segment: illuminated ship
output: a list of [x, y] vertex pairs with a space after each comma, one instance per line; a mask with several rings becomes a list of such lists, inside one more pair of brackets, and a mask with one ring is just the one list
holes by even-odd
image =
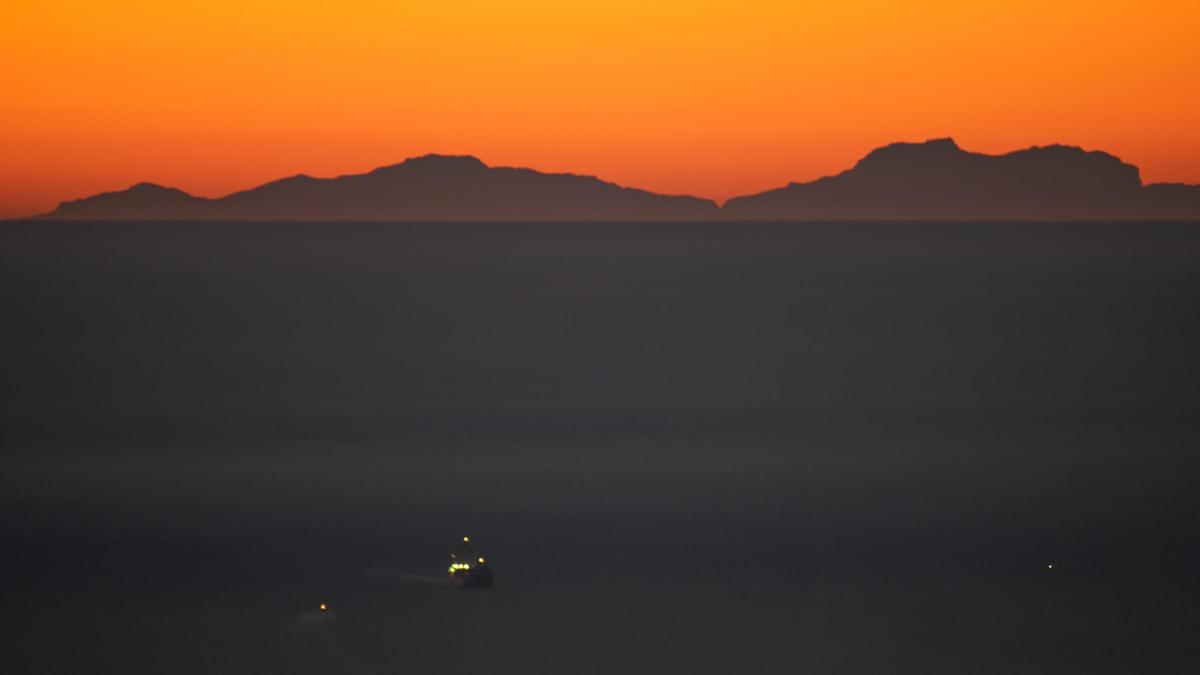
[[450, 564], [448, 570], [448, 577], [450, 584], [461, 589], [480, 590], [487, 590], [491, 588], [493, 583], [493, 571], [486, 563], [486, 559], [481, 552], [471, 549], [469, 537], [463, 536], [461, 547], [450, 553]]

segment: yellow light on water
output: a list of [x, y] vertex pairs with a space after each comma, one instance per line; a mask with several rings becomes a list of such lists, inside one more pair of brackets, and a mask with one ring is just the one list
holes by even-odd
[[485, 559], [483, 557], [481, 557], [477, 559], [480, 564], [484, 564], [485, 563]]
[[324, 612], [327, 611], [327, 605], [324, 603], [320, 603], [319, 607], [320, 611]]
[[463, 542], [465, 543], [469, 543], [469, 538], [468, 536], [464, 536], [463, 538]]

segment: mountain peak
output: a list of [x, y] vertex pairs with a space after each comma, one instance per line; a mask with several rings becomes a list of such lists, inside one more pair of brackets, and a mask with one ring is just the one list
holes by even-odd
[[369, 173], [374, 174], [383, 174], [401, 171], [474, 171], [488, 169], [487, 165], [476, 157], [469, 155], [453, 155], [431, 153], [420, 156], [409, 158], [399, 163], [378, 168]]
[[885, 162], [921, 160], [946, 158], [966, 154], [951, 137], [924, 140], [924, 142], [896, 142], [874, 149], [858, 162], [859, 166]]
[[176, 193], [182, 193], [180, 189], [167, 187], [151, 182], [139, 182], [126, 190], [131, 193], [148, 195], [153, 194]]

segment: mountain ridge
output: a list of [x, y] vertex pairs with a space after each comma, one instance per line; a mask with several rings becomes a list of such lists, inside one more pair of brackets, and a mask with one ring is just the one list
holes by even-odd
[[46, 220], [655, 220], [1033, 220], [1200, 219], [1200, 185], [1142, 183], [1138, 168], [1107, 152], [1057, 144], [1030, 147], [998, 155], [967, 152], [949, 137], [917, 142], [897, 142], [875, 148], [841, 173], [728, 199], [721, 207], [715, 201], [686, 195], [664, 195], [575, 173], [547, 173], [522, 167], [490, 166], [472, 155], [425, 154], [361, 173], [322, 178], [300, 173], [216, 198], [194, 196], [176, 188], [143, 182], [129, 188], [63, 202], [52, 212], [33, 217]]
[[1175, 197], [1173, 205], [1158, 204], [1142, 184], [1139, 169], [1106, 152], [1058, 144], [1031, 147], [995, 156], [963, 150], [949, 137], [918, 143], [893, 143], [871, 151], [848, 170], [806, 183], [790, 183], [783, 187], [729, 199], [722, 207], [723, 216], [744, 219], [789, 220], [1062, 220], [1162, 218], [1200, 218], [1200, 188]]
[[195, 197], [177, 189], [139, 184], [129, 189], [66, 202], [39, 218], [73, 220], [175, 219], [180, 220], [566, 220], [706, 219], [714, 215], [718, 208], [714, 201], [687, 196], [661, 195], [600, 180], [590, 176], [538, 172], [528, 168], [490, 167], [474, 156], [428, 154], [361, 173], [319, 179], [301, 173], [215, 198]]

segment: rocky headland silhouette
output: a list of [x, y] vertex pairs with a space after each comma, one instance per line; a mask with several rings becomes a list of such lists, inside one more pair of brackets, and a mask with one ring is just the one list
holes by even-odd
[[294, 176], [215, 199], [192, 196], [180, 190], [146, 183], [65, 203], [38, 218], [58, 220], [408, 220], [435, 221], [504, 220], [592, 220], [651, 221], [720, 220], [1200, 220], [1200, 185], [1142, 184], [1138, 168], [1108, 153], [1058, 145], [1030, 148], [997, 156], [965, 151], [949, 138], [916, 143], [895, 143], [872, 151], [852, 168], [836, 175], [728, 200], [722, 207], [704, 198], [662, 195], [575, 174], [550, 174], [522, 168], [490, 167], [472, 156], [425, 155], [366, 173], [332, 178]]
[[1138, 168], [1107, 153], [1060, 145], [1029, 148], [997, 156], [964, 151], [951, 138], [915, 143], [895, 143], [872, 151], [852, 168], [837, 175], [729, 200], [723, 207], [723, 216], [741, 219], [852, 220], [1056, 220], [1189, 219], [1200, 218], [1200, 186], [1142, 184]]

